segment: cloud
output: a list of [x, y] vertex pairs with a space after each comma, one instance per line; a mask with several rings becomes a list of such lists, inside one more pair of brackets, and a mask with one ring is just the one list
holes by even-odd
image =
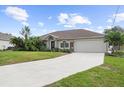
[[49, 16], [48, 19], [52, 19], [52, 16]]
[[63, 26], [66, 27], [74, 27], [78, 24], [86, 24], [90, 25], [91, 23], [87, 17], [81, 16], [75, 13], [71, 14], [64, 13], [60, 13], [59, 17], [58, 15], [59, 24], [65, 25]]
[[8, 6], [10, 7], [7, 7], [4, 11], [5, 14], [10, 17], [16, 20], [17, 21], [21, 22], [21, 24], [25, 26], [29, 26], [29, 25], [28, 21], [27, 23], [29, 15], [28, 14], [26, 10], [18, 7]]
[[61, 13], [58, 17], [59, 22], [62, 24], [66, 24], [67, 20], [68, 22], [69, 16], [69, 15], [65, 13]]
[[107, 21], [108, 23], [112, 23], [112, 19], [108, 19]]
[[97, 27], [96, 28], [96, 32], [103, 33], [104, 31], [104, 27], [103, 26], [99, 26]]
[[106, 29], [111, 29], [113, 27], [111, 26], [106, 26]]
[[103, 27], [102, 26], [98, 26], [97, 29], [103, 29]]
[[93, 28], [83, 28], [83, 29], [91, 31], [95, 31], [94, 30]]
[[38, 25], [41, 27], [45, 26], [44, 25], [44, 23], [42, 22], [38, 22]]
[[46, 34], [57, 31], [56, 29], [47, 29], [45, 28], [41, 30], [42, 34], [41, 32], [42, 35]]
[[38, 29], [36, 28], [31, 28], [32, 31], [36, 31]]
[[9, 16], [18, 21], [27, 21], [29, 16], [27, 12], [25, 12], [27, 11], [21, 8], [15, 7], [13, 7], [10, 6], [6, 8], [4, 12]]
[[124, 13], [117, 13], [119, 14], [114, 15], [116, 14], [113, 14], [113, 17], [117, 16], [116, 17], [116, 22], [119, 22], [124, 21]]
[[112, 17], [107, 20], [108, 23], [112, 23], [112, 19], [113, 21], [116, 15], [116, 19], [115, 22], [119, 22], [124, 21], [124, 13], [117, 13], [119, 14], [114, 14], [111, 16]]
[[29, 26], [29, 23], [25, 22], [22, 22], [22, 25], [27, 26]]
[[94, 27], [84, 28], [84, 29], [92, 31], [99, 33], [103, 33], [104, 31], [104, 27], [102, 26], [98, 26]]
[[75, 27], [75, 25], [71, 25], [67, 24], [68, 25], [64, 25], [64, 27], [71, 28], [71, 27]]

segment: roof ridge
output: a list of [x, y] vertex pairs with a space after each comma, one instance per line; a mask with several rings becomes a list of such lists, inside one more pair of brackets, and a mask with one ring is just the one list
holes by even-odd
[[58, 32], [65, 32], [69, 31], [67, 32], [74, 31], [80, 31], [78, 30], [87, 31], [93, 33], [104, 35], [104, 34], [93, 31], [92, 31], [85, 29], [70, 29], [68, 30], [60, 30], [49, 33], [47, 34], [50, 34]]

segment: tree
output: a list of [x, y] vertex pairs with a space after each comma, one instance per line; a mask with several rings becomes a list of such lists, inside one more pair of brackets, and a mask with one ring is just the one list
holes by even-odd
[[[123, 43], [124, 45], [124, 32], [122, 28], [120, 27], [114, 26], [116, 27], [114, 27], [110, 29], [105, 30], [105, 42], [108, 42], [110, 46], [111, 45], [112, 45], [114, 50], [116, 51], [121, 48], [120, 47]], [[113, 50], [113, 52], [114, 52], [114, 51]]]
[[24, 49], [24, 40], [23, 42], [22, 38], [18, 37], [14, 37], [10, 39], [10, 43], [14, 45], [15, 48], [20, 49]]
[[123, 28], [119, 26], [114, 26], [112, 29], [112, 31], [115, 31], [124, 33], [124, 28]]
[[21, 35], [25, 38], [24, 39], [25, 50], [30, 50], [28, 46], [30, 46], [29, 43], [28, 39], [29, 39], [31, 33], [30, 32], [30, 28], [28, 26], [24, 26], [24, 28], [22, 28], [21, 33], [20, 31]]
[[31, 33], [30, 32], [30, 28], [28, 26], [24, 26], [26, 27], [22, 28], [21, 32], [20, 32], [23, 37], [24, 37], [25, 41], [27, 41], [28, 40]]
[[109, 29], [105, 29], [104, 33], [106, 33], [110, 31], [120, 32], [124, 33], [124, 28], [123, 28], [119, 26], [114, 26], [113, 28]]
[[47, 50], [46, 45], [44, 42], [44, 41], [41, 40], [40, 37], [30, 37], [30, 28], [26, 26], [23, 28], [22, 27], [21, 35], [23, 35], [24, 39], [19, 37], [15, 37], [11, 38], [11, 42], [10, 40], [11, 44], [13, 44], [14, 45], [16, 50], [20, 50], [33, 51], [38, 51]]
[[26, 45], [25, 43], [26, 47], [25, 45], [26, 50], [27, 50], [30, 51], [28, 50], [33, 51], [40, 51], [46, 49], [46, 44], [39, 38], [41, 37], [30, 37], [26, 43], [25, 41]]

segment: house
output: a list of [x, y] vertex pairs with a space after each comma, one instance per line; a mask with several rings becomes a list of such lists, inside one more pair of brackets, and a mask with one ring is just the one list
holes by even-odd
[[0, 50], [6, 49], [11, 46], [12, 46], [10, 43], [10, 38], [13, 36], [11, 34], [1, 33], [0, 31]]
[[92, 52], [90, 53], [95, 52], [105, 52], [106, 50], [106, 44], [104, 42], [104, 34], [102, 34], [94, 32], [88, 30], [80, 29], [74, 29], [72, 30], [58, 31], [47, 34], [42, 36], [42, 38], [45, 42], [48, 49], [49, 48], [51, 50], [56, 48], [61, 49], [70, 49], [74, 51], [75, 52]]

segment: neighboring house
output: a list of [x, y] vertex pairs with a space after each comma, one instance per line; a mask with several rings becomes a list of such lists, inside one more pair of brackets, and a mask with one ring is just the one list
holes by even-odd
[[47, 48], [51, 49], [51, 50], [56, 48], [61, 49], [70, 49], [74, 51], [75, 52], [105, 52], [106, 50], [106, 44], [104, 42], [104, 34], [102, 34], [86, 30], [82, 29], [76, 29], [72, 30], [60, 31], [50, 33], [42, 36], [42, 38], [46, 43]]
[[10, 43], [10, 38], [13, 36], [11, 34], [1, 33], [0, 31], [0, 50], [6, 49], [11, 46], [12, 46]]

